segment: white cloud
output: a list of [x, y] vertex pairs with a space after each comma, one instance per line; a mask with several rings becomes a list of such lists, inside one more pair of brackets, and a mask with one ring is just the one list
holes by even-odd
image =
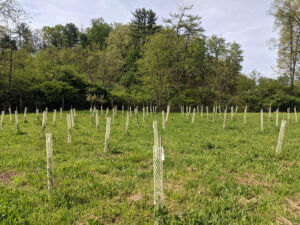
[[39, 0], [19, 0], [24, 8], [32, 17], [32, 25], [35, 29], [46, 25], [51, 26], [58, 24], [65, 24], [69, 22], [73, 22], [79, 27], [83, 26], [85, 27], [89, 26], [91, 18], [103, 17], [109, 23], [117, 22], [128, 23], [132, 17], [131, 13], [136, 8], [150, 8], [156, 12], [160, 22], [162, 22], [162, 18], [168, 18], [170, 12], [175, 12], [177, 8], [177, 4], [193, 4], [192, 13], [201, 15], [206, 36], [214, 34], [224, 37], [228, 41], [235, 41], [241, 44], [244, 53], [243, 72], [248, 73], [255, 69], [259, 71], [264, 75], [270, 77], [276, 77], [271, 68], [276, 64], [276, 51], [270, 51], [266, 43], [270, 38], [277, 35], [272, 33], [273, 25], [273, 17], [266, 15], [272, 0], [175, 0], [96, 0], [49, 0], [45, 1]]

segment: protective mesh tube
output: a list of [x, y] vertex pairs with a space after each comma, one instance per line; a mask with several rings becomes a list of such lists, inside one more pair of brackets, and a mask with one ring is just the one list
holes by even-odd
[[106, 126], [105, 142], [104, 145], [104, 152], [107, 152], [109, 148], [109, 143], [110, 131], [111, 121], [111, 117], [107, 117]]
[[71, 119], [69, 113], [67, 116], [67, 122], [68, 136], [68, 143], [71, 143]]
[[261, 131], [263, 132], [264, 131], [263, 118], [263, 109], [261, 109]]
[[162, 156], [161, 147], [159, 143], [158, 136], [157, 121], [153, 121], [154, 137], [153, 156], [153, 161], [154, 181], [154, 205], [156, 209], [157, 209], [163, 206], [163, 169]]
[[285, 130], [286, 122], [287, 121], [283, 120], [282, 119], [281, 126], [279, 134], [278, 141], [276, 149], [276, 153], [277, 155], [280, 154], [282, 146], [284, 134]]
[[52, 160], [53, 156], [52, 141], [52, 135], [51, 133], [47, 133], [46, 136], [46, 143], [47, 161], [47, 168], [48, 188], [48, 192], [49, 202], [52, 198], [53, 188], [53, 173], [52, 168], [53, 170]]

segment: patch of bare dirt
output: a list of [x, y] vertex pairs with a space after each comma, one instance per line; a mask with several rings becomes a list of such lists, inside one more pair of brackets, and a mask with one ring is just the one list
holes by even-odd
[[254, 197], [248, 198], [248, 199], [242, 196], [238, 201], [242, 206], [246, 206], [248, 204], [254, 204], [258, 202], [258, 199]]
[[240, 177], [236, 177], [236, 178], [238, 182], [238, 183], [246, 185], [255, 186], [261, 186], [268, 187], [271, 185], [261, 179], [262, 176], [255, 174], [245, 173], [244, 175]]
[[288, 199], [286, 200], [289, 211], [293, 213], [300, 214], [300, 202], [299, 198], [298, 200], [294, 198], [292, 199]]
[[17, 174], [14, 172], [4, 171], [6, 172], [0, 172], [0, 182], [6, 182], [10, 181], [11, 177], [15, 176]]
[[280, 225], [292, 225], [292, 223], [290, 221], [283, 217], [278, 217], [276, 221], [277, 224]]
[[144, 196], [140, 193], [136, 193], [138, 194], [131, 195], [127, 197], [127, 200], [131, 201], [135, 201], [136, 202], [142, 199], [143, 197]]

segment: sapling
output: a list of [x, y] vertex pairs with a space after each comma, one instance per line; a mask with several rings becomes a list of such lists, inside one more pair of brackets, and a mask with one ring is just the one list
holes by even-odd
[[9, 115], [10, 121], [11, 123], [12, 119], [11, 107], [9, 105], [9, 110], [8, 108], [9, 111]]
[[294, 107], [295, 119], [296, 124], [298, 122], [297, 115], [296, 106]]
[[106, 111], [106, 117], [108, 117], [109, 112], [109, 108], [107, 106]]
[[71, 143], [71, 117], [69, 113], [67, 116], [67, 122], [68, 136], [68, 143]]
[[232, 105], [231, 108], [231, 122], [233, 120], [234, 110]]
[[129, 106], [130, 116], [132, 116], [132, 112], [131, 105]]
[[27, 123], [27, 118], [26, 120], [27, 112], [27, 107], [25, 107], [24, 112], [23, 119], [23, 123]]
[[146, 116], [149, 117], [149, 113], [148, 104], [146, 107]]
[[288, 117], [287, 121], [289, 125], [290, 119], [290, 106], [287, 110], [287, 119]]
[[153, 156], [153, 162], [154, 190], [154, 203], [155, 211], [156, 211], [160, 210], [163, 206], [163, 160], [162, 147], [160, 143], [159, 145], [158, 132], [157, 125], [157, 121], [153, 121], [154, 137]]
[[263, 109], [261, 109], [261, 114], [260, 112], [261, 118], [261, 131], [263, 132], [264, 131], [263, 120]]
[[164, 109], [162, 112], [162, 122], [163, 130], [165, 130], [165, 122]]
[[224, 111], [224, 116], [223, 125], [223, 129], [225, 129], [226, 125], [227, 109], [227, 105]]
[[18, 112], [16, 109], [15, 114], [15, 119], [16, 129], [19, 134], [20, 131], [19, 123], [18, 116]]
[[199, 115], [199, 105], [197, 105], [197, 115]]
[[98, 114], [98, 110], [96, 110], [96, 118], [95, 116], [96, 129], [99, 130], [99, 121]]
[[129, 123], [130, 115], [128, 111], [127, 110], [126, 122], [125, 131], [126, 135], [130, 134], [128, 132]]
[[279, 134], [278, 141], [276, 149], [276, 153], [277, 155], [280, 154], [282, 146], [283, 140], [285, 129], [286, 122], [287, 121], [283, 120], [282, 119], [281, 126]]
[[222, 110], [221, 112], [221, 106], [219, 104], [219, 110], [220, 120], [221, 118], [221, 114]]
[[76, 108], [73, 108], [73, 115], [75, 121], [76, 118]]
[[48, 197], [50, 202], [52, 200], [53, 190], [53, 163], [52, 165], [53, 160], [53, 156], [52, 139], [52, 135], [51, 133], [47, 133], [46, 136], [46, 143], [47, 161], [47, 175], [48, 193]]
[[101, 115], [103, 115], [103, 106], [101, 104]]
[[124, 105], [122, 105], [122, 117], [124, 114]]
[[206, 110], [207, 120], [209, 119], [209, 113], [208, 106], [206, 106]]
[[106, 126], [105, 140], [104, 145], [104, 152], [107, 152], [109, 149], [109, 144], [110, 130], [111, 118], [109, 117], [107, 117]]
[[195, 107], [193, 110], [192, 121], [192, 123], [194, 123], [195, 117]]

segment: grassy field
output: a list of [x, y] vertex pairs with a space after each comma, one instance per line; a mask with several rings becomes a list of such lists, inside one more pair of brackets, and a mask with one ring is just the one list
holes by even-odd
[[[35, 114], [27, 114], [28, 123], [22, 124], [22, 114], [19, 115], [21, 134], [17, 134], [14, 121], [10, 122], [6, 114], [3, 129], [0, 134], [0, 224], [153, 224], [153, 172], [152, 165], [153, 133], [152, 122], [155, 117], [147, 117], [145, 122], [142, 121], [142, 113], [139, 114], [139, 124], [137, 125], [134, 115], [130, 117], [129, 136], [125, 136], [125, 124], [126, 116], [119, 111], [111, 127], [110, 152], [104, 154], [105, 115], [100, 115], [100, 130], [95, 129], [95, 123], [91, 123], [88, 111], [79, 111], [76, 117], [76, 124], [72, 131], [72, 144], [67, 144], [67, 124], [65, 111], [61, 122], [58, 113], [56, 126], [52, 128], [53, 135], [54, 167], [54, 194], [52, 203], [48, 203], [45, 139], [41, 138], [41, 122], [35, 121]], [[267, 113], [264, 117], [264, 133], [260, 129], [260, 114], [248, 113], [247, 125], [243, 125], [243, 113], [236, 114], [232, 123], [228, 114], [226, 127], [223, 131], [223, 120], [217, 114], [217, 120], [213, 123], [210, 115], [208, 121], [205, 116], [196, 115], [194, 124], [187, 118], [179, 113], [171, 113], [164, 132], [161, 127], [161, 114], [157, 113], [159, 133], [163, 135], [163, 144], [165, 152], [164, 171], [164, 189], [165, 205], [164, 218], [165, 224], [290, 224], [300, 224], [300, 122], [296, 123], [292, 113], [290, 122], [286, 127], [282, 151], [278, 157], [275, 152], [280, 127], [275, 127], [275, 112], [269, 122]], [[45, 132], [51, 131], [52, 113], [50, 113]]]

